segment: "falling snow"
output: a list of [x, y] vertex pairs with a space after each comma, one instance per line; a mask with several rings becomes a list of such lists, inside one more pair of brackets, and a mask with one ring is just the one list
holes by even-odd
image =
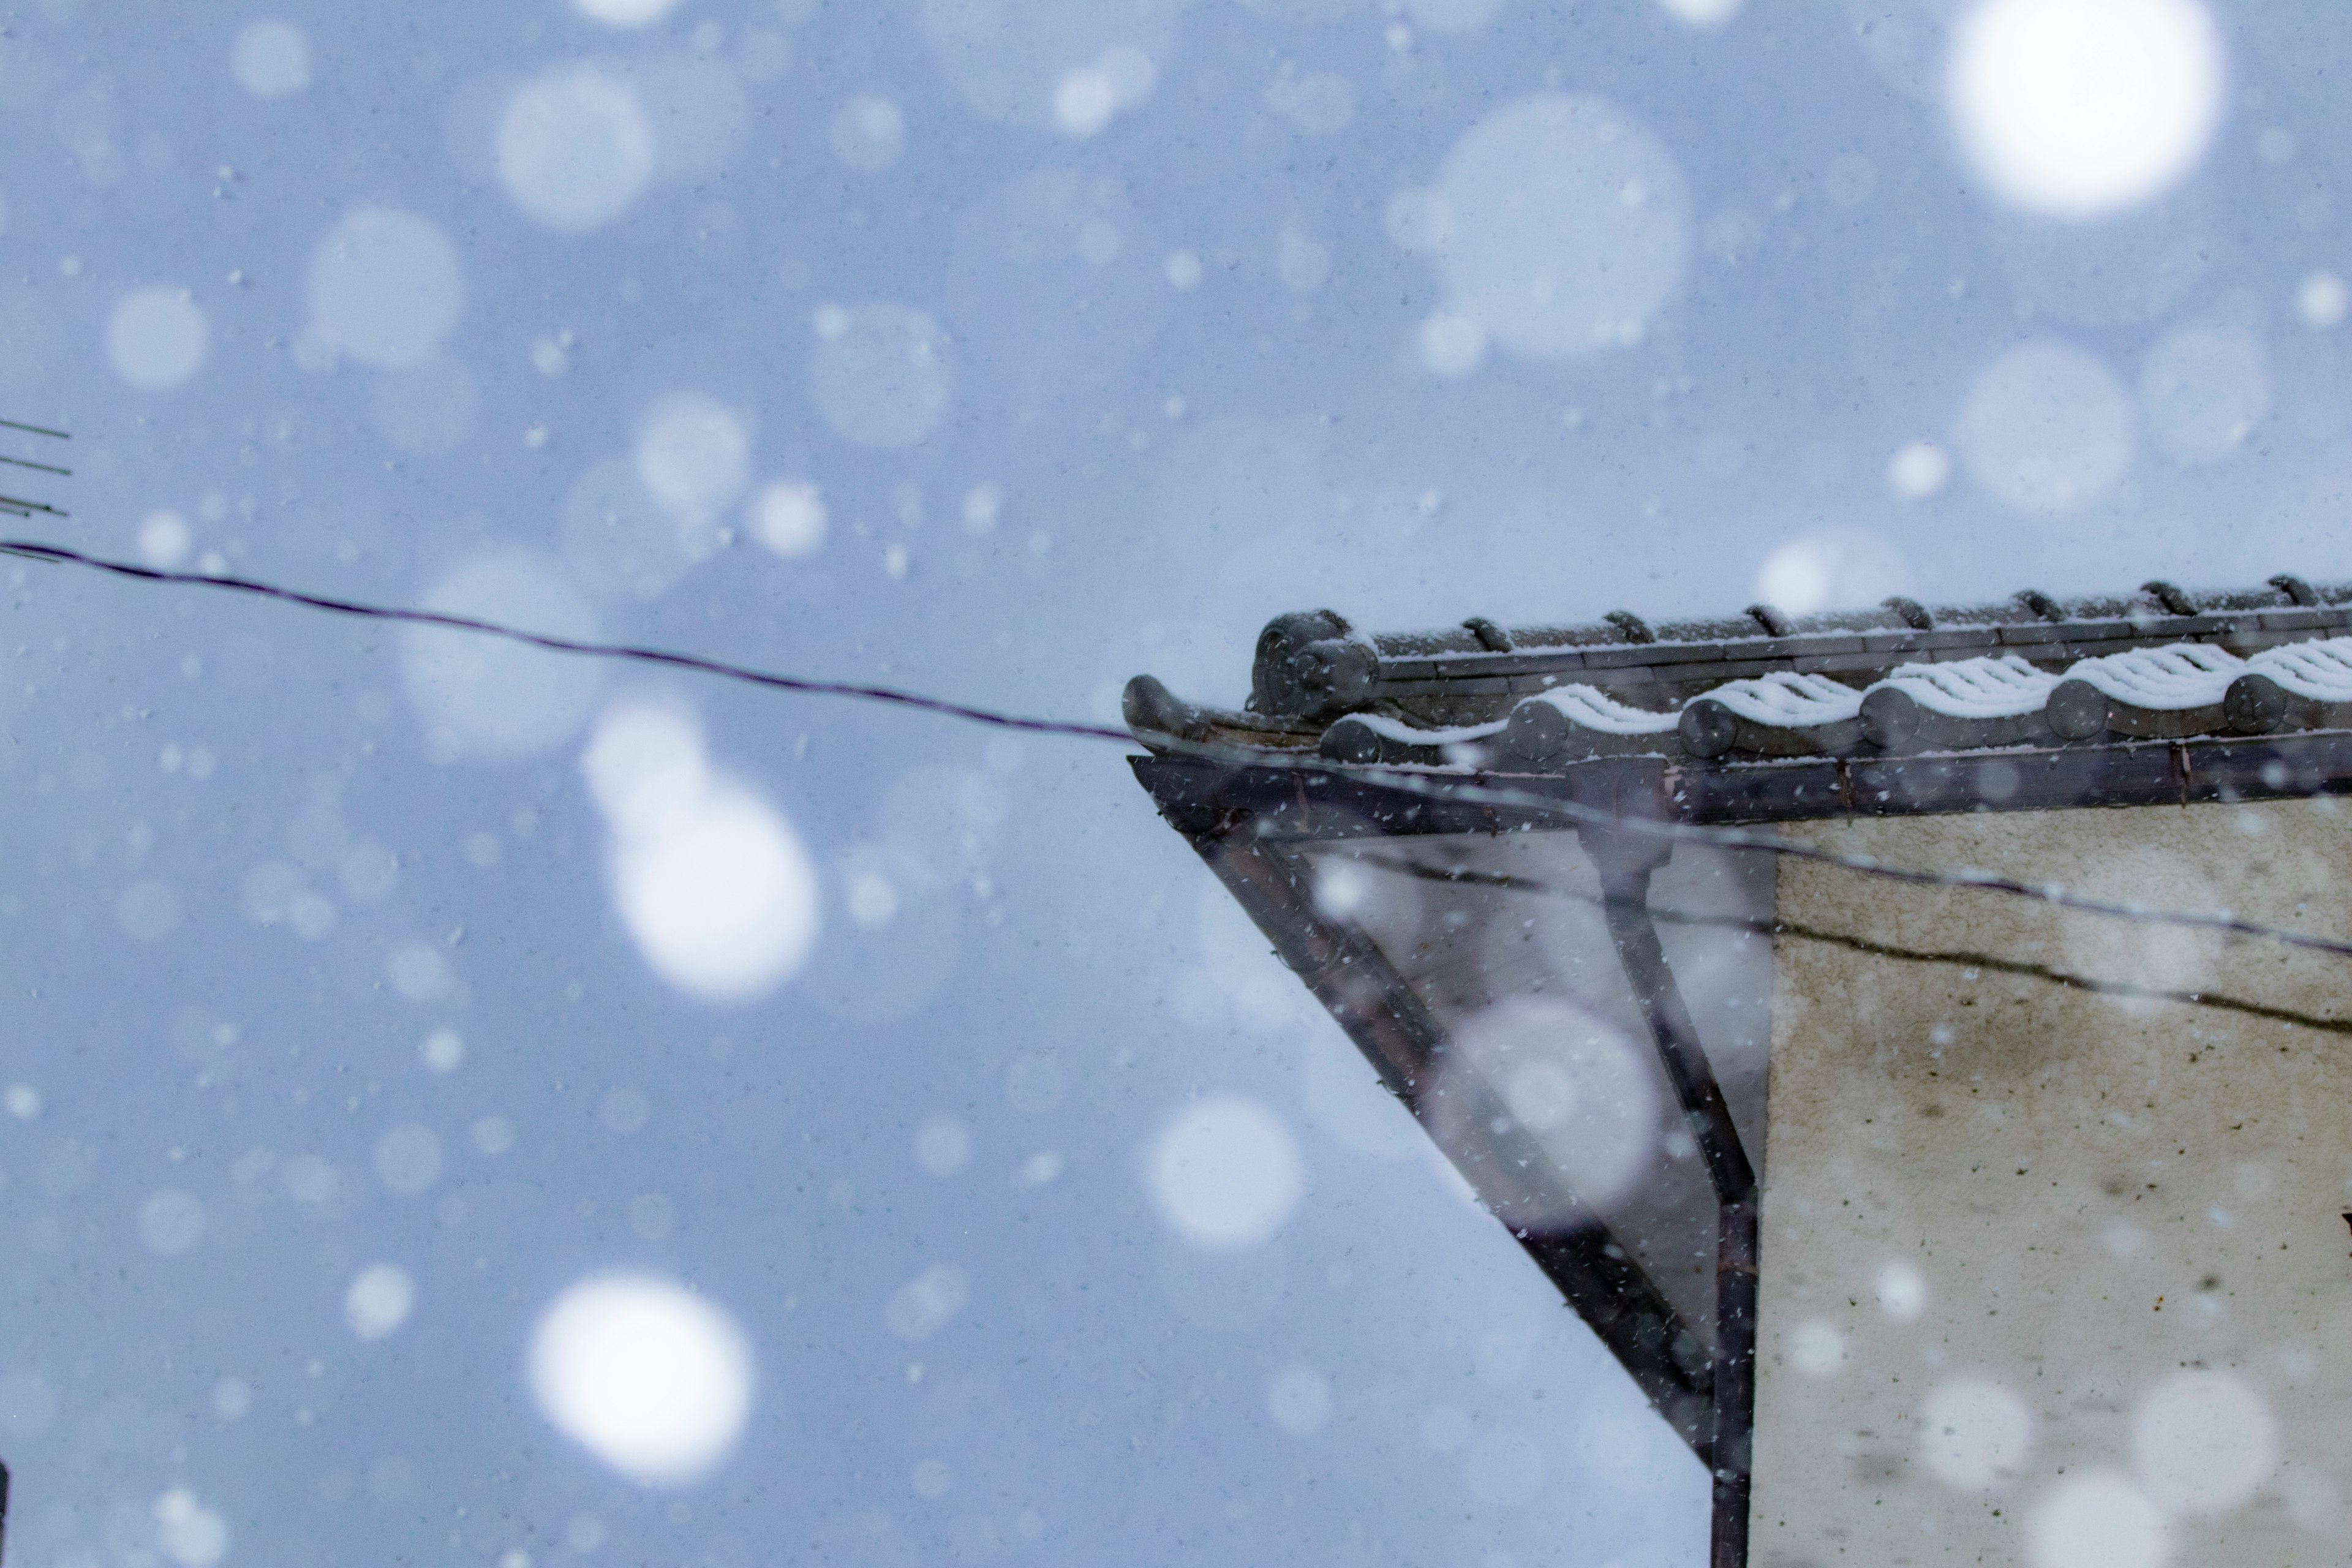
[[[22, 7], [5, 38], [15, 159], [0, 176], [0, 414], [7, 458], [8, 531], [123, 562], [1114, 726], [1138, 671], [1252, 724], [1253, 648], [1270, 615], [1318, 608], [1507, 659], [1513, 628], [1600, 625], [1615, 653], [1680, 620], [1855, 614], [1881, 633], [2003, 597], [2346, 582], [2344, 140], [2329, 117], [2347, 23], [2208, 0], [1669, 1], [1569, 8], [1516, 0], [919, 0], [893, 8], [788, 0], [532, 0], [197, 15], [157, 29], [86, 5]], [[1119, 748], [148, 583], [12, 560], [0, 656], [0, 778], [12, 826], [0, 889], [0, 1239], [12, 1332], [0, 1352], [11, 1562], [173, 1568], [361, 1557], [547, 1568], [580, 1562], [1393, 1562], [1621, 1568], [1705, 1560], [1708, 1474], [1433, 1141], [1499, 1140], [1559, 1173], [1500, 1217], [1543, 1247], [1601, 1215], [1646, 1236], [1698, 1190], [1700, 1154], [1636, 1007], [1595, 990], [1596, 908], [1444, 874], [1514, 861], [1538, 835], [1463, 836], [1415, 870], [1320, 852], [1286, 890], [1429, 985], [1428, 1059], [1367, 1061], [1347, 984], [1318, 982], [1142, 800]], [[2018, 964], [2113, 980], [2096, 1016], [2184, 1046], [2179, 1103], [2107, 1086], [2080, 1135], [2134, 1152], [2063, 1192], [2011, 1163], [1985, 1226], [2062, 1200], [2090, 1218], [2021, 1240], [2014, 1278], [1885, 1216], [1873, 1167], [2015, 1127], [2051, 1059], [1998, 1060], [1999, 968], [1867, 1046], [1918, 1095], [1847, 1140], [1818, 1194], [1769, 1147], [1759, 1377], [1813, 1412], [1806, 1456], [1885, 1504], [1900, 1550], [2064, 1568], [2340, 1558], [2352, 1540], [2352, 1478], [2325, 1436], [2344, 1373], [2326, 1332], [2269, 1316], [2265, 1281], [2339, 1249], [2351, 1197], [2233, 1127], [2174, 1137], [2172, 1103], [2220, 1108], [2252, 1045], [2303, 1071], [2309, 1115], [2340, 1100], [2304, 1024], [2189, 1013], [2208, 994], [2265, 1006], [2273, 961], [2178, 928], [2054, 922]], [[1886, 1016], [1931, 984], [1891, 960], [1834, 1002], [1774, 988], [1804, 936], [1721, 930], [1664, 924], [1706, 1050], [1762, 1083], [1806, 1008]], [[2330, 653], [2066, 662], [2182, 723], [2256, 676], [2305, 703], [2341, 695]], [[2126, 1370], [2092, 1388], [1997, 1338], [2062, 1244]], [[2020, 637], [2000, 664], [1938, 663], [1904, 688], [1938, 716], [2038, 715], [2055, 674]], [[2331, 931], [2327, 885], [2263, 802], [2216, 805], [2231, 855]], [[2218, 909], [2243, 894], [2153, 845], [2105, 856], [2116, 896]], [[1679, 734], [1675, 692], [1602, 708], [1566, 683], [1540, 701], [1635, 740]], [[1633, 1258], [1706, 1339], [1711, 1260], [1646, 1244]], [[1831, 673], [1777, 670], [1732, 700], [1859, 708]], [[1863, 1217], [1836, 1270], [1774, 1271], [1827, 1210]], [[1866, 932], [1878, 947], [1983, 945], [1964, 916]], [[1721, 868], [1679, 847], [1653, 883], [1680, 910]], [[1759, 1563], [1828, 1551], [1758, 1536]], [[1317, 795], [1318, 830], [1369, 825]]]

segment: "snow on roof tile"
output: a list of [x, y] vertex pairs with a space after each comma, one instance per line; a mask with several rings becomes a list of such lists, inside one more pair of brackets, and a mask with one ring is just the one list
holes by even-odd
[[1147, 676], [1130, 683], [1127, 707], [1136, 732], [1285, 751], [1317, 745], [1336, 760], [1446, 766], [1556, 767], [1585, 757], [1643, 754], [1723, 759], [1959, 750], [2097, 740], [2352, 728], [2352, 588], [2281, 575], [2261, 588], [2196, 594], [2158, 581], [2130, 597], [2058, 600], [2032, 590], [1976, 609], [1930, 609], [1906, 599], [1875, 610], [1794, 618], [1761, 606], [1737, 619], [1655, 623], [1620, 611], [1593, 625], [1509, 629], [1478, 618], [1444, 632], [1370, 635], [1328, 610], [1277, 617], [1259, 638], [1250, 707], [1237, 713], [1190, 706]]
[[2248, 672], [2266, 676], [2292, 695], [2315, 701], [2336, 703], [2352, 702], [2352, 638], [2336, 638], [2279, 646], [2261, 651], [2247, 661]]
[[1667, 733], [1676, 729], [1678, 711], [1656, 711], [1629, 706], [1591, 686], [1577, 683], [1534, 694], [1522, 704], [1541, 704], [1549, 707], [1571, 722], [1586, 729], [1616, 735], [1645, 735]]
[[2246, 669], [2246, 662], [2220, 648], [2195, 643], [2142, 649], [2076, 661], [2067, 669], [2065, 679], [2084, 681], [2113, 700], [2150, 710], [2182, 710], [2221, 703], [2231, 681]]
[[1886, 689], [1901, 693], [1928, 711], [1955, 719], [2013, 718], [2041, 710], [2058, 678], [2039, 670], [2015, 654], [1934, 664], [1906, 664], [1870, 688], [1864, 697]]

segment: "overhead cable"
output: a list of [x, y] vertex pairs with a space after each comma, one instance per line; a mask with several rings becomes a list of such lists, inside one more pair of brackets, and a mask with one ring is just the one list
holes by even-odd
[[[1659, 924], [1737, 931], [1748, 935], [1790, 939], [1841, 948], [1869, 957], [1965, 969], [1973, 979], [1979, 971], [2024, 978], [2093, 994], [2168, 1003], [2228, 1012], [2336, 1035], [2352, 1035], [2352, 1021], [2204, 990], [2177, 990], [2062, 970], [2051, 964], [1978, 951], [1916, 948], [1782, 919], [1707, 912], [1641, 903]], [[1440, 866], [1376, 854], [1358, 854], [1352, 862], [1417, 880], [1446, 885], [1478, 887], [1581, 904], [1603, 911], [1621, 901], [1611, 897], [1517, 874], [1487, 871], [1466, 866]]]
[[[2055, 883], [2029, 881], [1986, 870], [1936, 871], [1914, 868], [1786, 840], [1776, 834], [1624, 815], [1538, 793], [1435, 776], [1410, 770], [1274, 753], [1155, 734], [1154, 749], [1237, 768], [1276, 769], [1370, 782], [1393, 792], [1458, 804], [1486, 806], [1577, 826], [1609, 826], [1675, 841], [1761, 852], [1906, 884], [1969, 889], [2022, 898], [2100, 917], [2227, 932], [2342, 956], [2352, 956], [2352, 942], [2245, 919], [2228, 911], [2184, 911], [2089, 897]], [[37, 541], [0, 539], [0, 553], [148, 583], [206, 587], [353, 617], [480, 634], [549, 651], [688, 670], [769, 689], [890, 705], [1008, 730], [1132, 744], [1137, 737], [1121, 728], [1021, 715], [893, 687], [797, 677], [672, 650], [560, 637], [463, 615], [389, 605], [314, 594], [242, 576], [181, 572], [113, 560]]]
[[1007, 729], [1129, 742], [1133, 739], [1126, 731], [1105, 726], [1020, 716], [890, 687], [793, 677], [681, 652], [541, 633], [460, 614], [384, 605], [313, 594], [236, 575], [179, 572], [100, 557], [51, 544], [0, 538], [0, 553], [49, 563], [79, 567], [139, 581], [209, 587], [349, 616], [482, 634], [553, 652], [625, 660], [693, 671], [774, 689], [889, 704]]

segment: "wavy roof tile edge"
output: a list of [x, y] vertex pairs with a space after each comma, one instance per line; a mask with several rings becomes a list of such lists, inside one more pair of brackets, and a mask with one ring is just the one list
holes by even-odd
[[[1508, 630], [1479, 617], [1438, 633], [1365, 634], [1329, 610], [1276, 616], [1258, 637], [1251, 700], [1241, 711], [1191, 705], [1148, 674], [1129, 682], [1124, 707], [1129, 730], [1147, 746], [1171, 739], [1293, 752], [1312, 750], [1347, 763], [1538, 771], [1591, 757], [1648, 753], [1703, 763], [1750, 758], [1889, 752], [2352, 727], [2352, 695], [2312, 685], [2310, 669], [2352, 665], [2352, 588], [2280, 574], [2260, 588], [2197, 593], [2153, 581], [2130, 596], [2062, 601], [2029, 589], [1996, 605], [1934, 609], [1897, 597], [1873, 610], [1795, 617], [1759, 605], [1738, 619], [1649, 624], [1622, 610], [1591, 625]], [[1579, 721], [1612, 711], [1655, 715], [1654, 725]]]

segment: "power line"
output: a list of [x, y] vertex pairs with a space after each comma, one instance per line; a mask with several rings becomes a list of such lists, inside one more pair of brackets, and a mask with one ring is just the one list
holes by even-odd
[[[2022, 898], [2101, 917], [2228, 932], [2341, 956], [2352, 956], [2352, 942], [2243, 919], [2230, 913], [2168, 910], [2088, 897], [2053, 883], [2034, 883], [1980, 869], [1933, 872], [1786, 841], [1774, 834], [1627, 816], [1544, 795], [1486, 784], [1430, 778], [1411, 770], [1379, 768], [1156, 736], [1155, 748], [1235, 768], [1270, 768], [1370, 781], [1393, 792], [1464, 804], [1486, 805], [1580, 826], [1609, 826], [1675, 841], [1759, 851], [1910, 885], [1964, 889]], [[1131, 744], [1136, 738], [1125, 729], [1019, 715], [890, 687], [794, 677], [671, 650], [558, 637], [466, 616], [385, 605], [304, 592], [254, 579], [171, 571], [100, 557], [42, 542], [0, 539], [0, 553], [149, 583], [207, 587], [354, 617], [477, 633], [550, 651], [685, 669], [770, 689], [891, 705], [1009, 730]]]
[[99, 557], [44, 542], [0, 539], [0, 553], [56, 564], [79, 567], [133, 580], [214, 588], [354, 617], [478, 633], [553, 652], [625, 660], [698, 672], [770, 689], [890, 704], [1006, 729], [1130, 742], [1129, 731], [1104, 726], [1021, 716], [886, 686], [829, 681], [779, 674], [695, 655], [631, 645], [599, 642], [534, 632], [467, 616], [386, 605], [312, 594], [244, 577], [176, 572]]
[[[1709, 914], [1657, 905], [1642, 905], [1662, 924], [1738, 931], [1749, 935], [1782, 937], [1842, 948], [1865, 956], [2013, 975], [2088, 994], [2177, 1004], [2228, 1012], [2336, 1035], [2352, 1035], [2352, 1019], [2332, 1017], [2210, 992], [2173, 990], [2078, 973], [2044, 963], [1974, 951], [1912, 948], [1794, 921], [1729, 914]], [[1475, 886], [1580, 903], [1605, 910], [1621, 900], [1514, 873], [1488, 872], [1467, 867], [1443, 867], [1381, 855], [1365, 854], [1353, 857], [1354, 862], [1415, 879], [1441, 884]]]
[[2096, 916], [2216, 931], [2276, 941], [2285, 945], [2352, 957], [2352, 942], [2243, 919], [2230, 913], [2168, 910], [2084, 896], [2057, 883], [2032, 882], [1985, 870], [1930, 871], [1887, 864], [1871, 857], [1849, 855], [1782, 839], [1779, 835], [1626, 815], [1530, 792], [1471, 783], [1440, 782], [1409, 771], [1251, 752], [1157, 736], [1153, 744], [1172, 752], [1230, 763], [1370, 780], [1383, 788], [1443, 802], [1492, 806], [1583, 826], [1604, 826], [1675, 841], [1758, 851], [1906, 884], [1970, 889], [2020, 897]]
[[[1433, 785], [1410, 773], [1321, 763], [1319, 766], [1282, 761], [1259, 764], [1374, 776], [1381, 785], [1430, 798], [1545, 815], [1582, 826], [1606, 826], [1673, 840], [1763, 852], [1906, 884], [1979, 890], [2024, 898], [2093, 915], [2259, 937], [2314, 951], [2352, 957], [2352, 942], [2246, 920], [2229, 913], [2168, 910], [2084, 896], [2057, 883], [2032, 882], [1985, 870], [1930, 871], [1887, 864], [1871, 857], [1849, 855], [1782, 839], [1776, 835], [1624, 815], [1532, 793], [1473, 784]], [[1178, 742], [1176, 749], [1188, 749], [1192, 743]]]

